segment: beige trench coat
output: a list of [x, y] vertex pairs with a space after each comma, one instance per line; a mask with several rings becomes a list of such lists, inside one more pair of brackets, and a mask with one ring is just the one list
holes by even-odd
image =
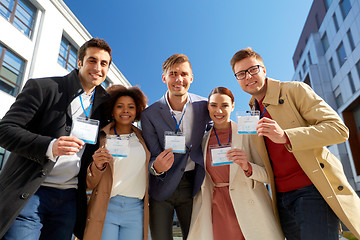
[[[347, 140], [348, 136], [348, 130], [336, 112], [305, 83], [297, 82], [282, 82], [268, 78], [267, 81], [267, 91], [263, 103], [273, 120], [274, 119], [285, 132], [291, 142], [291, 146], [287, 146], [288, 150], [293, 153], [300, 166], [315, 186], [332, 209], [349, 230], [358, 238], [360, 238], [360, 199], [349, 184], [343, 171], [342, 164], [325, 146], [341, 143]], [[263, 139], [255, 138], [253, 140], [255, 147], [264, 161], [264, 166], [270, 174], [273, 205], [276, 209], [276, 192], [274, 180], [270, 162]], [[253, 97], [250, 101], [250, 107], [254, 109], [255, 101]]]
[[[113, 164], [109, 164], [103, 171], [98, 170], [93, 162], [92, 162], [88, 168], [87, 175], [87, 186], [89, 190], [93, 190], [88, 204], [87, 220], [84, 235], [84, 240], [100, 240], [101, 238], [103, 228], [110, 197], [113, 181]], [[144, 199], [144, 232], [144, 239], [148, 239], [149, 208], [148, 207], [148, 171], [146, 171], [146, 177], [147, 181], [146, 186], [146, 191]], [[146, 170], [148, 169], [148, 165], [150, 157], [150, 153], [147, 149], [140, 130], [134, 126], [132, 126], [132, 129], [136, 135], [143, 147], [146, 153]], [[108, 134], [110, 130], [114, 123], [110, 123], [105, 127], [101, 130]], [[100, 140], [100, 146], [104, 146], [105, 140], [104, 136]]]
[[[261, 159], [252, 143], [251, 135], [237, 134], [237, 124], [231, 121], [232, 129], [232, 146], [246, 151], [249, 161], [252, 166], [252, 176], [247, 177], [239, 165], [235, 164], [230, 164], [229, 187], [229, 191], [238, 222], [244, 235], [246, 240], [264, 239], [275, 240], [284, 239], [278, 219], [272, 207], [271, 199], [269, 193], [263, 183], [269, 183], [268, 175], [264, 167]], [[188, 240], [200, 240], [204, 239], [209, 240], [213, 239], [212, 218], [212, 196], [214, 184], [209, 174], [206, 171], [206, 176], [199, 192], [194, 199], [191, 223]], [[211, 129], [204, 137], [203, 145], [204, 159], [204, 165], [206, 161], [207, 148]]]

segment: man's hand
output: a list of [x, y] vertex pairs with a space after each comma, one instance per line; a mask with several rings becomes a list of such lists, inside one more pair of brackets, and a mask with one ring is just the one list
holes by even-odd
[[54, 158], [55, 157], [65, 155], [72, 155], [77, 153], [83, 147], [85, 143], [81, 140], [73, 136], [61, 136], [61, 137], [57, 139], [54, 143], [52, 149]]
[[173, 164], [174, 160], [174, 155], [172, 151], [172, 148], [169, 148], [160, 153], [155, 160], [153, 164], [154, 168], [158, 174], [159, 173], [165, 172], [169, 170]]
[[277, 122], [271, 119], [265, 117], [261, 119], [260, 119], [257, 126], [256, 131], [257, 129], [258, 136], [263, 136], [267, 137], [272, 141], [275, 143], [280, 144], [285, 144], [287, 141], [287, 137], [285, 133], [282, 129], [277, 123]]
[[249, 169], [249, 165], [246, 153], [244, 150], [236, 149], [231, 149], [227, 152], [226, 156], [227, 158], [240, 166], [244, 171], [248, 171]]
[[106, 164], [113, 160], [113, 157], [106, 148], [102, 147], [95, 151], [95, 152], [93, 156], [93, 160], [95, 165], [99, 170], [103, 170], [104, 169]]

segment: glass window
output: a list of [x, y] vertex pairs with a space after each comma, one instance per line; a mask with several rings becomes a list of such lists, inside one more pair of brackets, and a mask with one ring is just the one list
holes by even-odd
[[347, 59], [346, 53], [342, 41], [336, 50], [337, 55], [340, 67], [344, 64]]
[[321, 19], [320, 21], [319, 17], [317, 13], [315, 15], [315, 19], [317, 30], [319, 29], [321, 24]]
[[0, 169], [1, 171], [5, 158], [5, 154], [6, 150], [0, 147]]
[[338, 107], [341, 107], [343, 105], [343, 101], [340, 87], [338, 86], [334, 91], [335, 99]]
[[332, 75], [333, 78], [336, 74], [336, 72], [333, 60], [334, 59], [330, 58], [329, 62]]
[[312, 61], [310, 52], [308, 52], [308, 57], [309, 65], [312, 65]]
[[355, 48], [355, 46], [351, 31], [350, 28], [347, 32], [347, 35], [352, 52]]
[[306, 72], [307, 68], [307, 64], [305, 60], [302, 66], [303, 70], [303, 72]]
[[336, 31], [336, 33], [339, 29], [339, 25], [337, 19], [335, 11], [332, 17]]
[[324, 0], [324, 3], [327, 10], [328, 10], [332, 2], [332, 0]]
[[340, 5], [340, 9], [342, 14], [343, 19], [345, 19], [348, 14], [349, 13], [351, 9], [351, 5], [350, 0], [341, 0], [339, 4]]
[[22, 32], [29, 37], [31, 37], [35, 21], [37, 8], [27, 0], [0, 0], [0, 14], [4, 17], [10, 22], [18, 29]]
[[63, 66], [63, 67], [69, 71], [71, 71], [76, 68], [77, 64], [77, 49], [64, 37], [62, 37], [62, 39], [59, 52], [58, 63]]
[[352, 92], [353, 94], [356, 90], [352, 76], [351, 72], [348, 73], [348, 78], [350, 86]]
[[321, 39], [322, 45], [324, 50], [324, 54], [326, 52], [329, 47], [329, 43], [328, 38], [326, 33], [325, 32]]
[[358, 74], [359, 80], [360, 78], [360, 60], [356, 63], [356, 67]]
[[360, 106], [357, 106], [353, 111], [353, 113], [356, 125], [358, 132], [360, 132]]
[[104, 89], [105, 89], [111, 85], [112, 83], [112, 82], [107, 76], [106, 78], [103, 83], [102, 81], [102, 84], [101, 84]]
[[0, 58], [0, 90], [1, 90], [15, 97], [19, 92], [22, 82], [24, 65], [24, 61], [18, 57], [13, 53], [4, 47], [0, 45], [0, 53], [1, 51]]

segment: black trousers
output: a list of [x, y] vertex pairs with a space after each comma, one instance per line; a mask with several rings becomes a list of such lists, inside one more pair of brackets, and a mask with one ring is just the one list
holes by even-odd
[[152, 240], [173, 240], [173, 234], [172, 229], [173, 225], [174, 211], [175, 210], [182, 231], [183, 239], [186, 239], [189, 231], [192, 211], [193, 198], [192, 197], [193, 188], [194, 176], [195, 171], [188, 171], [184, 173], [184, 174], [178, 186], [172, 195], [167, 199], [163, 201], [156, 201], [150, 197], [149, 203], [150, 219], [150, 229]]

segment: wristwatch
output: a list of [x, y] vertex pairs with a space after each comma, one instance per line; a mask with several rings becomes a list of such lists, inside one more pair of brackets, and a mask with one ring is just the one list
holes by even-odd
[[151, 174], [157, 176], [162, 175], [164, 172], [159, 173], [155, 170], [154, 165], [154, 163], [152, 163], [150, 169]]

